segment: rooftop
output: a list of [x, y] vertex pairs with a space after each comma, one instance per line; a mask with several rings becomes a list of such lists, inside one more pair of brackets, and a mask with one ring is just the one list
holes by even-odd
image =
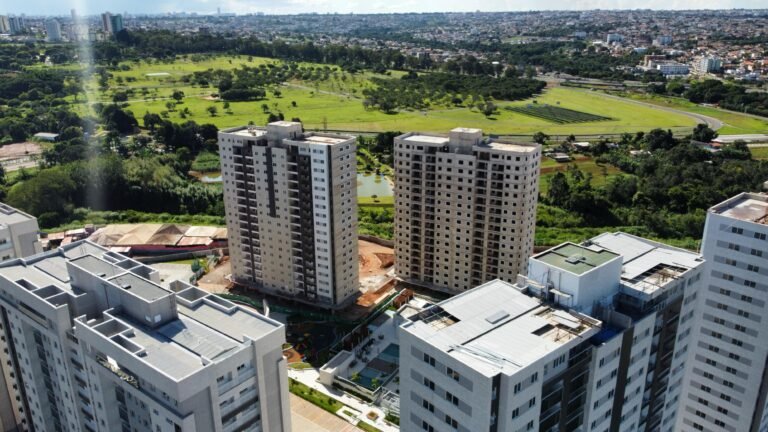
[[585, 316], [553, 307], [536, 298], [523, 293], [509, 283], [499, 280], [494, 280], [428, 308], [412, 318], [412, 322], [403, 325], [404, 330], [458, 359], [480, 373], [491, 376], [501, 372], [512, 374], [567, 343], [584, 339], [599, 330], [600, 322]]
[[313, 144], [317, 144], [334, 145], [346, 142], [355, 138], [351, 135], [331, 134], [326, 134], [308, 133], [303, 135], [298, 139], [294, 139], [290, 141], [307, 142]]
[[[245, 344], [249, 338], [255, 340], [281, 328], [280, 323], [181, 281], [172, 282], [169, 290], [142, 276], [152, 274], [153, 270], [138, 262], [87, 241], [81, 241], [26, 259], [17, 259], [0, 263], [0, 276], [16, 284], [19, 290], [25, 290], [56, 307], [77, 305], [76, 312], [86, 317], [76, 319], [90, 330], [89, 335], [106, 339], [116, 349], [127, 350], [135, 361], [145, 363], [162, 372], [176, 382], [202, 369], [207, 363], [213, 362]], [[121, 289], [144, 300], [145, 304], [152, 304], [154, 310], [109, 294], [107, 310], [100, 310], [93, 298], [107, 294], [101, 290], [108, 288], [117, 292]], [[74, 282], [83, 279], [69, 275], [76, 267], [118, 287], [85, 281], [82, 287]], [[165, 318], [161, 322], [159, 314], [150, 325], [140, 320], [147, 313], [159, 313]], [[105, 350], [104, 354], [112, 358], [118, 358], [117, 353]], [[168, 301], [170, 296], [174, 296], [176, 301]]]
[[0, 224], [12, 224], [36, 219], [34, 217], [28, 214], [14, 208], [3, 203], [0, 203]]
[[221, 132], [240, 136], [251, 137], [257, 137], [265, 135], [267, 133], [266, 129], [248, 126], [242, 126], [229, 129], [222, 130]]
[[743, 193], [711, 208], [711, 212], [732, 218], [764, 225], [768, 224], [768, 195], [759, 193]]
[[443, 145], [448, 144], [449, 140], [446, 136], [436, 136], [430, 135], [417, 134], [406, 137], [404, 140], [405, 141], [424, 143]]
[[703, 264], [704, 260], [696, 253], [662, 244], [624, 233], [605, 233], [593, 238], [588, 241], [596, 246], [620, 253], [623, 258], [623, 264], [621, 277], [623, 285], [636, 291], [652, 296], [676, 280], [684, 273]]
[[532, 257], [531, 258], [577, 275], [580, 275], [600, 266], [612, 260], [620, 257], [619, 254], [600, 248], [592, 248], [572, 243], [565, 243], [561, 245], [548, 250]]

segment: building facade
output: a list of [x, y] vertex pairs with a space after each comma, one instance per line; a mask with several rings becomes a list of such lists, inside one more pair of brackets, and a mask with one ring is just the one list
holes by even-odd
[[768, 411], [766, 407], [766, 395], [768, 391], [768, 370], [766, 363], [768, 351], [765, 341], [768, 336], [768, 317], [766, 306], [768, 284], [768, 196], [764, 194], [744, 193], [715, 206], [708, 211], [702, 248], [702, 254], [707, 261], [706, 284], [700, 291], [694, 317], [696, 322], [693, 336], [696, 343], [692, 350], [686, 373], [686, 381], [681, 400], [682, 407], [676, 430], [682, 431], [755, 432], [768, 430]]
[[290, 431], [286, 367], [282, 352], [285, 328], [277, 322], [180, 281], [170, 282], [170, 290], [159, 285], [159, 274], [152, 268], [84, 240], [49, 252], [0, 264], [0, 357], [5, 385], [1, 397], [11, 404], [16, 428], [22, 431], [130, 431], [153, 432], [204, 431]]
[[16, 258], [27, 257], [42, 252], [42, 248], [39, 239], [39, 227], [36, 218], [0, 202], [0, 261]]
[[673, 431], [692, 321], [680, 318], [692, 308], [703, 270], [703, 260], [696, 254], [621, 233], [604, 234], [582, 244], [566, 243], [530, 258], [527, 278], [521, 275], [514, 284], [496, 279], [424, 310], [400, 327], [400, 423], [402, 432], [421, 431]]
[[395, 138], [395, 268], [398, 277], [407, 282], [453, 293], [464, 291], [496, 278], [514, 282], [518, 273], [525, 272], [525, 263], [533, 248], [541, 150], [538, 144], [519, 144], [483, 137], [482, 130], [459, 128], [451, 131], [448, 137], [415, 133], [408, 133]]
[[62, 40], [61, 26], [58, 20], [52, 18], [45, 21], [46, 37], [47, 42], [58, 42]]
[[264, 128], [246, 127], [223, 130], [219, 134], [225, 207], [233, 276], [238, 283], [274, 294], [292, 298], [328, 308], [341, 307], [354, 299], [359, 292], [357, 226], [356, 140], [353, 136], [302, 132], [302, 124], [291, 122], [274, 122]]

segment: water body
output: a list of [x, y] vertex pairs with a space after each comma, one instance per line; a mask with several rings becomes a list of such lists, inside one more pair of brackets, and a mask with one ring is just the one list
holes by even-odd
[[359, 197], [370, 197], [374, 195], [381, 197], [393, 196], [393, 190], [389, 182], [386, 177], [382, 175], [357, 173], [357, 192]]
[[[390, 183], [385, 176], [373, 174], [365, 174], [357, 173], [357, 188], [358, 196], [363, 197], [370, 197], [374, 195], [381, 197], [386, 197], [393, 196], [393, 190]], [[204, 183], [222, 183], [222, 175], [218, 172], [213, 172], [211, 173], [207, 173], [200, 178], [200, 181]]]

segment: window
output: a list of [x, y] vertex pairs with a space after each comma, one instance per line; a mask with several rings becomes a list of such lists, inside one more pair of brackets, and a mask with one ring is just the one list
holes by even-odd
[[446, 391], [445, 395], [445, 399], [452, 403], [453, 405], [457, 406], [459, 405], [459, 401], [458, 397], [447, 391]]
[[448, 415], [445, 415], [445, 422], [451, 426], [452, 428], [457, 429], [458, 427], [458, 422], [454, 419]]
[[731, 227], [731, 232], [737, 234], [743, 234], [743, 228], [733, 227]]
[[423, 380], [423, 384], [431, 390], [434, 391], [435, 389], [435, 383], [429, 379], [425, 377]]
[[447, 375], [452, 378], [456, 381], [459, 381], [460, 379], [460, 374], [451, 368], [449, 366], [447, 369]]
[[434, 367], [435, 365], [435, 358], [431, 356], [428, 354], [424, 353], [423, 356], [423, 360], [424, 362], [429, 364]]
[[535, 406], [536, 402], [536, 398], [535, 397], [530, 399], [528, 404], [529, 408], [531, 408]]
[[430, 432], [434, 432], [434, 427], [430, 425], [425, 421], [422, 421], [422, 430]]
[[521, 390], [522, 383], [516, 383], [514, 387], [514, 394], [516, 394], [520, 392]]
[[512, 419], [514, 419], [518, 417], [519, 415], [519, 408], [515, 408], [512, 412]]
[[433, 413], [434, 413], [434, 405], [426, 400], [423, 400], [422, 403], [422, 407], [427, 410]]

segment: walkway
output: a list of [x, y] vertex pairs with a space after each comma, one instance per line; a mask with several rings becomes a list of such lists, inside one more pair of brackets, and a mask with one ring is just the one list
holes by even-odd
[[296, 432], [312, 431], [315, 432], [357, 432], [361, 430], [336, 416], [318, 407], [295, 395], [290, 394], [290, 399], [292, 430]]
[[[395, 426], [390, 426], [384, 422], [385, 412], [380, 408], [332, 388], [328, 388], [316, 381], [320, 373], [315, 369], [295, 370], [288, 368], [288, 376], [299, 381], [304, 384], [333, 398], [353, 409], [362, 413], [359, 420], [371, 424], [383, 432], [399, 432], [399, 428]], [[374, 422], [370, 420], [366, 417], [369, 412], [375, 412], [378, 417]], [[294, 430], [299, 431], [303, 431], [294, 424]]]

